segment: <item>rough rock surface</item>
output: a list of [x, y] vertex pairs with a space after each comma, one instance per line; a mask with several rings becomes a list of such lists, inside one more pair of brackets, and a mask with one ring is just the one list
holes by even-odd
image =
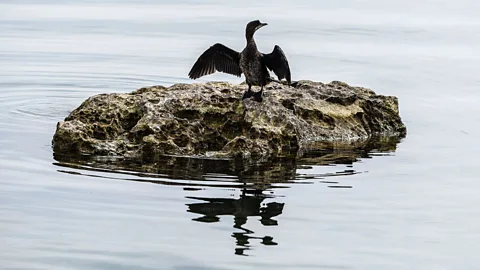
[[405, 137], [406, 129], [399, 115], [397, 97], [378, 95], [370, 89], [350, 86], [345, 83], [336, 81], [327, 84], [309, 81], [299, 81], [294, 87], [276, 83], [269, 84], [265, 89], [263, 102], [259, 103], [250, 99], [240, 100], [247, 85], [234, 85], [222, 82], [215, 82], [200, 84], [176, 84], [170, 87], [157, 86], [142, 88], [127, 94], [101, 94], [88, 98], [63, 121], [59, 122], [52, 142], [55, 153], [72, 154], [110, 155], [153, 160], [162, 155], [197, 155], [211, 157], [239, 156], [247, 157], [286, 156], [296, 155], [301, 149], [316, 148], [348, 148], [373, 138], [386, 136]]

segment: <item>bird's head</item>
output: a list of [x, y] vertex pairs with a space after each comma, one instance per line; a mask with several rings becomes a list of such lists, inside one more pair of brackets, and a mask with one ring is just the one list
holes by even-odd
[[247, 39], [252, 38], [254, 33], [259, 29], [263, 27], [264, 26], [268, 25], [267, 23], [263, 23], [258, 20], [254, 20], [254, 21], [249, 22], [246, 27], [246, 35]]

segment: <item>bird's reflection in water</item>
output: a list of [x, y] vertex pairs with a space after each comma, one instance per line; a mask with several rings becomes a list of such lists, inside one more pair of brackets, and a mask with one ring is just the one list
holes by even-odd
[[247, 255], [243, 252], [250, 249], [250, 241], [254, 239], [265, 245], [277, 245], [272, 236], [254, 236], [254, 232], [245, 227], [249, 217], [259, 216], [262, 225], [267, 226], [274, 226], [278, 225], [278, 221], [272, 218], [281, 214], [284, 207], [284, 203], [273, 202], [263, 203], [264, 200], [269, 197], [260, 190], [249, 190], [244, 187], [239, 199], [219, 198], [191, 197], [186, 198], [199, 200], [204, 202], [187, 204], [189, 212], [203, 215], [192, 220], [202, 222], [218, 222], [221, 215], [232, 215], [234, 223], [233, 227], [239, 230], [238, 232], [233, 232], [232, 236], [236, 239], [237, 248], [235, 248], [235, 254], [240, 255]]

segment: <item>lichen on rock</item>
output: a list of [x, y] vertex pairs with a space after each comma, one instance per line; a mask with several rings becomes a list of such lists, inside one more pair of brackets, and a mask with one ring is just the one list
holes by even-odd
[[260, 103], [250, 99], [240, 100], [246, 85], [235, 85], [223, 82], [215, 82], [196, 84], [176, 84], [169, 87], [155, 86], [142, 88], [127, 94], [101, 94], [89, 98], [67, 116], [65, 121], [59, 122], [52, 142], [55, 153], [66, 154], [111, 155], [152, 160], [164, 155], [175, 155], [217, 157], [259, 157], [296, 155], [297, 151], [313, 146], [317, 142], [324, 142], [321, 146], [347, 147], [357, 141], [365, 141], [378, 136], [393, 136], [402, 137], [406, 135], [406, 128], [399, 117], [398, 101], [396, 97], [378, 95], [370, 89], [350, 86], [345, 83], [335, 81], [328, 84], [310, 81], [298, 81], [293, 87], [273, 82], [265, 88], [263, 102]]

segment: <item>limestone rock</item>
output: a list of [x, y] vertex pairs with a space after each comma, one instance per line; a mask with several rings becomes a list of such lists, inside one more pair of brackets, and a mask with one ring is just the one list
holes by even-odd
[[129, 94], [101, 94], [89, 98], [67, 116], [64, 122], [59, 122], [52, 142], [55, 154], [105, 155], [154, 160], [163, 155], [176, 155], [218, 157], [251, 157], [290, 156], [309, 148], [348, 148], [377, 137], [405, 137], [406, 129], [399, 116], [398, 101], [396, 97], [378, 95], [370, 89], [350, 86], [345, 83], [336, 81], [327, 84], [309, 81], [300, 81], [291, 86], [271, 82], [265, 89], [263, 102], [259, 103], [250, 99], [240, 100], [247, 85], [235, 85], [223, 82], [214, 82], [198, 84], [176, 84], [170, 87], [156, 86], [141, 88]]

